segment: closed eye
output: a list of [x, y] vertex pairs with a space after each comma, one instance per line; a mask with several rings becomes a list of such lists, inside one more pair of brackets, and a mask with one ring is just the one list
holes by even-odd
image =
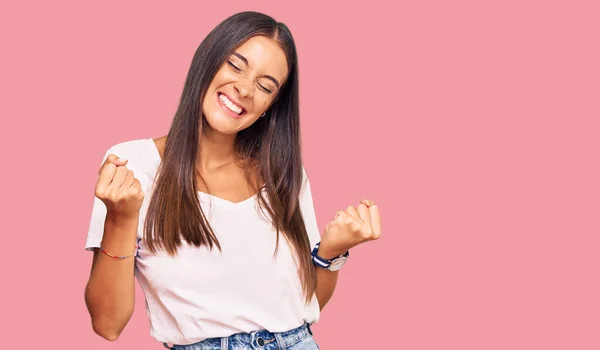
[[[228, 65], [233, 69], [238, 72], [241, 72], [241, 69], [235, 65], [230, 61], [227, 61]], [[264, 86], [260, 84], [258, 84], [261, 89], [267, 93], [270, 94], [274, 91], [270, 89], [269, 89]]]
[[268, 93], [271, 94], [273, 91], [267, 88], [262, 85], [259, 84], [259, 85], [261, 88], [262, 89]]
[[226, 62], [235, 70], [239, 72], [240, 71], [242, 70], [229, 61]]

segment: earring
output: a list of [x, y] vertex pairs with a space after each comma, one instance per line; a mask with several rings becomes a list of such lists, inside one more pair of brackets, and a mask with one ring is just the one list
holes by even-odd
[[265, 111], [260, 117], [264, 117], [266, 113]]

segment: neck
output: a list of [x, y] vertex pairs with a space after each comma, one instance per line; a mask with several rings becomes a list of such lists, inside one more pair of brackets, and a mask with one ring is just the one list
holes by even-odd
[[227, 135], [216, 132], [208, 127], [204, 127], [203, 130], [203, 134], [199, 140], [199, 158], [197, 161], [197, 167], [201, 172], [210, 171], [231, 163], [235, 161], [234, 143], [235, 145], [236, 134]]

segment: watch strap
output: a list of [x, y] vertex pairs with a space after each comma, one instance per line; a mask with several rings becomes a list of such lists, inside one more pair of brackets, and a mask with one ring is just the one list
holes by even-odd
[[318, 255], [318, 251], [320, 244], [320, 242], [315, 245], [315, 246], [312, 252], [312, 256], [313, 262], [314, 264], [323, 268], [328, 268], [334, 260], [339, 258], [342, 257], [346, 257], [346, 259], [349, 255], [349, 251], [346, 252], [346, 253], [334, 258], [330, 259], [326, 259], [319, 256]]

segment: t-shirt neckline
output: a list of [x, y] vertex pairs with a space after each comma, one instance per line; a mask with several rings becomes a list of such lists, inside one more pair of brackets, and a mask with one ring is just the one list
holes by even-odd
[[[264, 184], [257, 193], [250, 197], [239, 202], [233, 202], [220, 197], [215, 196], [211, 194], [200, 191], [197, 191], [199, 196], [202, 198], [219, 202], [227, 206], [233, 207], [237, 207], [241, 206], [247, 202], [254, 201], [258, 196], [260, 192], [264, 190]], [[152, 138], [146, 139], [151, 143], [151, 147], [153, 150], [157, 163], [157, 167], [162, 161], [161, 156], [156, 144]]]

